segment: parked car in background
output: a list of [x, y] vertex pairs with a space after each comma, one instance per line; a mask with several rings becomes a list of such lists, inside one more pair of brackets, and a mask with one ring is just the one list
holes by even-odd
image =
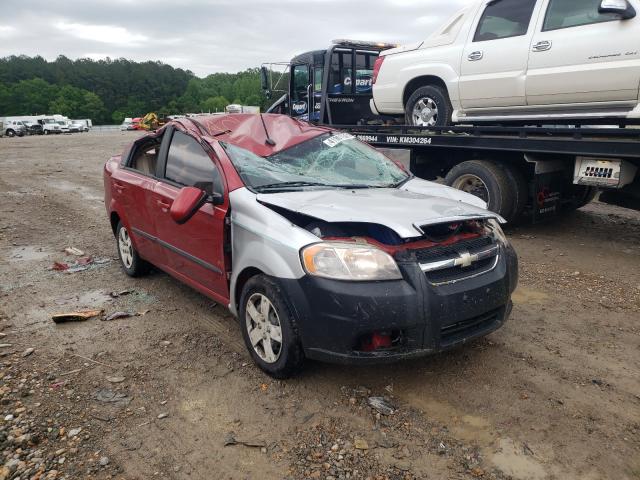
[[640, 7], [640, 0], [481, 0], [465, 8], [425, 41], [381, 52], [374, 66], [372, 109], [375, 113], [404, 116], [407, 124], [421, 126], [442, 126], [457, 122], [549, 120], [584, 118], [640, 118], [639, 90], [640, 80], [640, 20], [635, 13]]
[[75, 119], [70, 122], [75, 123], [80, 125], [81, 127], [80, 131], [84, 132], [88, 132], [92, 127], [92, 121], [89, 119]]
[[279, 379], [295, 374], [306, 358], [345, 363], [377, 363], [425, 355], [458, 346], [500, 328], [511, 312], [511, 295], [517, 283], [517, 257], [498, 224], [503, 220], [476, 197], [452, 188], [418, 179], [381, 153], [346, 133], [307, 124], [283, 115], [236, 114], [179, 119], [137, 140], [121, 154], [107, 161], [104, 170], [105, 204], [124, 271], [131, 276], [143, 275], [151, 263], [225, 306], [239, 317], [243, 337], [252, 358], [261, 369]]
[[62, 133], [70, 133], [70, 129], [68, 121], [58, 120], [57, 123], [59, 126], [61, 134]]
[[38, 120], [43, 129], [43, 133], [46, 135], [53, 134], [58, 134], [62, 133], [60, 126], [54, 118], [50, 117], [46, 117]]
[[78, 133], [88, 131], [88, 128], [86, 131], [84, 124], [74, 121], [72, 121], [68, 124], [69, 132], [74, 133]]
[[41, 135], [43, 134], [43, 130], [42, 125], [41, 125], [37, 122], [26, 121], [22, 121], [22, 122], [26, 129], [26, 133], [29, 135]]
[[10, 117], [6, 117], [2, 119], [3, 125], [3, 131], [6, 136], [10, 137], [14, 137], [16, 136], [21, 137], [27, 134], [27, 130], [23, 123], [19, 120], [13, 119]]
[[131, 118], [126, 118], [123, 122], [120, 127], [120, 130], [125, 131], [131, 130], [135, 130], [135, 126]]

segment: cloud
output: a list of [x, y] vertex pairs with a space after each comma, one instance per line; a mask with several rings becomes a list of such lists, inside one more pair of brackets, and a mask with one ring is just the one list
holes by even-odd
[[16, 33], [16, 28], [12, 26], [6, 25], [0, 25], [0, 38], [6, 38], [10, 37]]
[[55, 26], [58, 30], [68, 33], [76, 38], [115, 45], [130, 46], [134, 46], [139, 45], [150, 40], [147, 36], [141, 34], [129, 32], [126, 28], [120, 26], [102, 25], [96, 25], [76, 23], [69, 23], [61, 21], [56, 23]]
[[12, 8], [3, 10], [2, 23], [11, 27], [3, 29], [0, 24], [0, 38], [10, 35], [11, 41], [0, 42], [0, 56], [25, 54], [54, 59], [59, 55], [75, 58], [87, 56], [91, 58], [128, 58], [136, 61], [159, 60], [180, 68], [189, 69], [201, 77], [219, 71], [234, 72], [272, 61], [287, 61], [298, 53], [325, 48], [336, 38], [347, 38], [395, 43], [412, 43], [424, 39], [456, 11], [471, 0], [306, 0], [302, 9], [300, 0], [183, 0], [155, 0], [152, 6], [138, 0], [92, 0], [88, 2], [31, 0], [12, 3]]

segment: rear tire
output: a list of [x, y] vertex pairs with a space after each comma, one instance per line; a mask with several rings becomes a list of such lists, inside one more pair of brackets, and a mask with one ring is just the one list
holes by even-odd
[[304, 362], [304, 354], [297, 330], [297, 324], [294, 311], [290, 306], [285, 293], [273, 279], [265, 275], [256, 275], [247, 281], [242, 291], [240, 302], [239, 315], [240, 323], [245, 344], [252, 358], [259, 368], [273, 378], [282, 379], [290, 378], [300, 371]]
[[530, 194], [529, 189], [529, 185], [521, 169], [516, 165], [507, 163], [502, 165], [502, 167], [507, 175], [512, 186], [514, 195], [514, 208], [509, 221], [512, 225], [522, 220], [523, 213], [529, 202]]
[[432, 85], [419, 88], [412, 93], [405, 106], [405, 121], [407, 125], [426, 127], [441, 127], [451, 125], [452, 121], [452, 113], [453, 109], [447, 92], [443, 88]]
[[116, 229], [116, 238], [118, 254], [124, 271], [128, 275], [132, 277], [139, 277], [148, 273], [150, 268], [150, 264], [141, 258], [133, 245], [131, 238], [127, 229], [121, 222], [119, 222]]
[[450, 186], [474, 195], [485, 201], [489, 210], [499, 214], [509, 222], [514, 220], [517, 209], [516, 187], [503, 168], [493, 162], [485, 160], [471, 160], [456, 165], [448, 172], [445, 178], [445, 183]]

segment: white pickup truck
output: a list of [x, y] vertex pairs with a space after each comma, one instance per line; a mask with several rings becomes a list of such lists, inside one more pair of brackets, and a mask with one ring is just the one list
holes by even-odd
[[406, 124], [420, 126], [444, 126], [455, 123], [556, 120], [594, 118], [640, 118], [639, 90], [640, 86], [640, 19], [636, 15], [640, 0], [480, 0], [462, 10], [425, 41], [381, 52], [374, 69], [372, 111], [377, 114], [405, 116]]

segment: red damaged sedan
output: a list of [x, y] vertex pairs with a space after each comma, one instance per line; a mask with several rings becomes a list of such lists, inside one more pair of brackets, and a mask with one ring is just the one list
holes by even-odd
[[517, 283], [517, 256], [500, 228], [503, 220], [475, 196], [416, 178], [376, 150], [348, 134], [302, 122], [282, 115], [240, 115], [181, 118], [139, 139], [121, 155], [110, 158], [104, 168], [105, 202], [124, 271], [130, 276], [141, 276], [153, 265], [227, 307], [239, 319], [247, 348], [256, 364], [273, 377], [285, 378], [297, 373], [306, 358], [345, 363], [387, 362], [439, 352], [492, 332], [504, 324], [511, 311], [511, 295]]

